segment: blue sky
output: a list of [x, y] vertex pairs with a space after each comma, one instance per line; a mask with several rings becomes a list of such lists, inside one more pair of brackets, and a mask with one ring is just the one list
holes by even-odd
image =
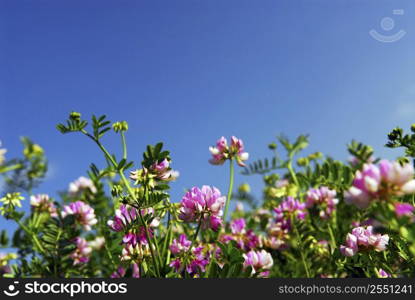
[[[56, 191], [66, 189], [69, 182], [84, 174], [91, 162], [102, 164], [102, 156], [94, 144], [77, 134], [62, 136], [54, 126], [65, 119], [71, 110], [80, 111], [87, 119], [93, 114], [107, 114], [111, 121], [128, 120], [130, 127], [127, 137], [130, 158], [138, 162], [147, 144], [163, 141], [172, 154], [174, 168], [180, 170], [181, 178], [173, 184], [172, 201], [179, 201], [185, 188], [207, 184], [216, 186], [226, 193], [229, 168], [208, 165], [209, 147], [221, 136], [235, 135], [243, 139], [252, 160], [268, 155], [267, 145], [279, 132], [293, 138], [302, 133], [311, 134], [310, 151], [320, 151], [339, 159], [347, 159], [346, 144], [353, 138], [375, 146], [377, 155], [392, 158], [401, 153], [383, 148], [388, 131], [397, 125], [407, 128], [415, 119], [415, 1], [360, 0], [246, 1], [241, 0], [123, 1], [61, 1], [57, 0], [13, 1], [1, 0], [0, 7], [0, 139], [8, 150], [7, 157], [21, 156], [20, 136], [28, 136], [45, 148], [51, 168], [47, 181], [36, 191], [54, 195]], [[405, 29], [406, 35], [395, 43], [382, 43], [368, 35], [371, 28], [388, 36]], [[258, 196], [261, 191], [261, 178], [237, 175], [236, 183], [249, 180]], [[104, 138], [111, 151], [119, 154], [118, 136]], [[395, 28], [387, 32], [381, 28], [381, 19], [390, 16], [395, 22]], [[393, 9], [404, 9], [404, 15], [393, 15]], [[0, 228], [10, 226], [0, 219]]]

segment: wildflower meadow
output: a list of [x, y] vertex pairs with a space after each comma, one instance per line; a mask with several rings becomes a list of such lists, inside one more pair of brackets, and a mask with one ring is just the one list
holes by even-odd
[[[217, 141], [206, 141], [206, 163], [200, 168], [217, 168], [229, 175], [228, 190], [221, 190], [216, 187], [217, 182], [207, 182], [201, 186], [190, 186], [179, 199], [171, 198], [169, 191], [171, 182], [180, 180], [180, 171], [175, 168], [174, 155], [161, 143], [127, 152], [127, 140], [136, 136], [136, 132], [130, 132], [126, 121], [112, 122], [105, 116], [86, 117], [73, 111], [67, 120], [56, 126], [63, 140], [67, 134], [77, 135], [87, 143], [95, 144], [97, 152], [105, 158], [106, 165], [97, 166], [92, 156], [89, 171], [68, 184], [67, 190], [54, 197], [46, 191], [38, 195], [31, 191], [42, 186], [48, 166], [44, 148], [27, 138], [22, 138], [23, 157], [10, 157], [5, 144], [0, 148], [0, 172], [4, 180], [5, 191], [0, 200], [0, 221], [17, 224], [14, 232], [2, 230], [0, 236], [0, 277], [108, 277], [207, 278], [278, 278], [411, 277], [415, 276], [415, 181], [414, 177], [415, 147], [415, 124], [407, 130], [396, 128], [384, 137], [386, 147], [396, 148], [396, 161], [381, 159], [372, 147], [353, 140], [346, 146], [351, 158], [347, 161], [337, 160], [320, 152], [304, 155], [310, 138], [304, 134], [290, 139], [282, 135], [268, 145], [270, 155], [265, 159], [249, 152], [250, 145], [243, 142], [243, 136], [222, 136], [219, 131]], [[249, 180], [255, 176], [263, 178], [262, 198], [256, 199], [252, 196]], [[102, 140], [103, 135], [118, 135], [120, 143], [107, 145]], [[244, 175], [245, 183], [234, 182], [236, 172]], [[30, 212], [21, 209], [23, 201], [30, 201]], [[121, 157], [111, 154], [122, 148]], [[134, 160], [141, 151], [142, 161]]]

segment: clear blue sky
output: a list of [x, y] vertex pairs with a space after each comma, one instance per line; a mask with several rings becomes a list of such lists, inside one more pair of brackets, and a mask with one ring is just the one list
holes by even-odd
[[[415, 1], [351, 0], [326, 0], [246, 1], [240, 0], [122, 1], [0, 0], [0, 139], [8, 150], [8, 158], [22, 155], [18, 136], [28, 136], [45, 148], [51, 169], [48, 179], [37, 191], [53, 194], [58, 190], [66, 189], [69, 182], [84, 174], [91, 162], [102, 163], [102, 157], [95, 145], [80, 135], [61, 135], [54, 127], [73, 110], [79, 111], [89, 118], [91, 114], [107, 114], [112, 121], [125, 120], [129, 121], [128, 144], [130, 157], [138, 161], [146, 144], [162, 141], [172, 151], [173, 167], [181, 172], [181, 178], [172, 185], [173, 201], [179, 201], [185, 187], [205, 184], [214, 185], [226, 192], [229, 168], [208, 165], [209, 148], [221, 135], [242, 137], [253, 160], [268, 155], [267, 145], [279, 132], [294, 137], [301, 133], [311, 134], [311, 151], [321, 151], [340, 159], [347, 158], [345, 146], [353, 138], [375, 146], [378, 155], [393, 158], [401, 153], [382, 148], [388, 131], [396, 125], [407, 127], [415, 121]], [[389, 35], [405, 29], [407, 35], [395, 43], [382, 43], [369, 36], [370, 29]], [[247, 178], [237, 175], [237, 184], [248, 179], [253, 185], [256, 195], [261, 194], [261, 177]], [[390, 16], [395, 22], [395, 28], [386, 33], [381, 27], [381, 19]], [[118, 139], [109, 137], [104, 140], [114, 152], [119, 152]], [[392, 15], [393, 9], [404, 9], [404, 15]], [[8, 226], [0, 219], [0, 228]]]

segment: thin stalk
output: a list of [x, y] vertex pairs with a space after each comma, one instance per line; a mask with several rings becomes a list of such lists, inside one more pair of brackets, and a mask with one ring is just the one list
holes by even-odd
[[306, 274], [307, 278], [310, 278], [309, 268], [304, 255], [304, 248], [303, 248], [300, 235], [296, 225], [295, 224], [293, 216], [291, 219], [291, 222], [295, 232], [297, 241], [297, 244], [299, 248], [302, 261]]
[[232, 159], [230, 161], [230, 170], [229, 187], [227, 197], [223, 217], [224, 224], [226, 221], [227, 213], [228, 211], [230, 202], [232, 195], [234, 180], [234, 163]]
[[123, 149], [123, 159], [125, 159], [126, 161], [127, 157], [127, 149], [125, 135], [123, 131], [121, 131], [121, 138]]
[[296, 185], [298, 186], [299, 184], [298, 180], [292, 166], [292, 158], [290, 158], [287, 165], [287, 168], [295, 184]]
[[199, 220], [197, 228], [192, 240], [189, 250], [189, 253], [191, 253], [192, 249], [193, 246], [195, 241], [196, 241], [198, 235], [202, 224], [203, 216], [204, 215], [202, 215]]
[[335, 239], [333, 231], [330, 223], [328, 223], [328, 229], [331, 241], [331, 253], [333, 253], [335, 248], [336, 248], [336, 239]]

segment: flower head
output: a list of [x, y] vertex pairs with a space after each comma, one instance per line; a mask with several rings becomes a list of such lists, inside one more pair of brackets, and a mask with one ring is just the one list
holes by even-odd
[[71, 254], [70, 256], [73, 260], [73, 264], [76, 265], [87, 263], [89, 260], [90, 255], [92, 251], [92, 249], [88, 244], [88, 243], [84, 238], [78, 237], [75, 239], [76, 249]]
[[261, 241], [259, 237], [254, 233], [252, 229], [246, 229], [246, 224], [245, 219], [241, 218], [240, 219], [236, 219], [232, 221], [230, 225], [231, 229], [231, 234], [226, 234], [221, 236], [221, 241], [226, 243], [232, 240], [236, 242], [238, 247], [243, 250], [248, 251], [256, 248], [261, 245]]
[[181, 205], [179, 218], [186, 222], [197, 222], [201, 221], [204, 229], [210, 228], [216, 232], [222, 224], [221, 217], [223, 213], [222, 211], [225, 201], [225, 197], [221, 195], [220, 191], [217, 188], [204, 185], [201, 189], [195, 187], [191, 188], [184, 196], [181, 202]]
[[279, 206], [274, 209], [274, 211], [277, 215], [276, 221], [280, 221], [283, 219], [289, 219], [290, 215], [296, 216], [298, 220], [299, 219], [301, 220], [305, 218], [306, 214], [307, 214], [305, 209], [306, 205], [298, 200], [294, 199], [294, 198], [289, 196], [285, 200], [281, 202]]
[[172, 244], [170, 245], [170, 249], [173, 255], [175, 256], [169, 265], [178, 273], [187, 272], [192, 277], [198, 277], [202, 273], [206, 271], [206, 267], [209, 263], [210, 259], [210, 254], [204, 246], [193, 247], [190, 250], [191, 242], [187, 239], [186, 235], [182, 234], [178, 239], [173, 240]]
[[415, 207], [410, 204], [406, 203], [395, 203], [394, 206], [395, 210], [395, 214], [399, 217], [405, 216], [412, 217]]
[[244, 259], [245, 259], [244, 263], [244, 267], [247, 268], [248, 266], [252, 267], [252, 274], [259, 273], [260, 277], [265, 277], [268, 275], [267, 272], [273, 265], [273, 260], [271, 254], [264, 250], [258, 251], [257, 251], [252, 250], [247, 253], [243, 255]]
[[364, 164], [362, 170], [357, 171], [351, 187], [345, 194], [345, 198], [346, 202], [354, 204], [360, 208], [366, 208], [373, 199], [388, 199], [392, 196], [402, 196], [406, 194], [410, 194], [415, 193], [414, 167], [410, 164], [401, 165], [397, 162], [391, 162], [387, 160], [382, 160], [378, 165], [370, 164]]
[[82, 192], [87, 190], [89, 191], [93, 194], [97, 193], [97, 190], [94, 184], [91, 179], [82, 176], [75, 180], [76, 181], [70, 183], [68, 191], [71, 196], [73, 196], [77, 195]]
[[[130, 226], [139, 216], [139, 211], [135, 208], [129, 205], [122, 204], [115, 212], [115, 216], [112, 220], [108, 220], [107, 225], [114, 231], [118, 232], [122, 231], [129, 230]], [[141, 212], [142, 216], [149, 214], [154, 215], [154, 210], [150, 208], [151, 209], [142, 209]], [[159, 218], [154, 218], [150, 224], [151, 227], [157, 227], [159, 223]]]
[[245, 161], [249, 159], [249, 154], [244, 151], [244, 145], [242, 140], [232, 136], [231, 139], [231, 144], [232, 145], [228, 146], [226, 138], [222, 137], [216, 142], [216, 146], [213, 147], [209, 147], [209, 151], [211, 152], [212, 156], [211, 160], [209, 162], [214, 165], [221, 165], [228, 159], [235, 159], [240, 166], [245, 167]]
[[62, 213], [62, 217], [66, 217], [68, 215], [73, 215], [76, 217], [76, 221], [84, 227], [84, 229], [88, 231], [91, 230], [91, 226], [95, 225], [98, 221], [95, 215], [94, 210], [92, 207], [85, 203], [81, 201], [75, 201], [77, 202], [73, 202], [68, 205], [64, 206]]
[[357, 227], [353, 228], [352, 232], [347, 234], [346, 241], [346, 245], [340, 245], [340, 251], [343, 255], [348, 256], [353, 256], [360, 251], [367, 250], [384, 251], [389, 241], [389, 237], [387, 234], [383, 235], [373, 233], [373, 226], [368, 226], [366, 227]]
[[48, 213], [53, 217], [57, 217], [57, 211], [55, 206], [47, 194], [38, 194], [36, 195], [32, 195], [30, 198], [30, 202], [32, 210], [38, 212], [44, 212]]
[[319, 210], [319, 215], [322, 219], [326, 219], [330, 217], [335, 209], [338, 203], [338, 199], [336, 197], [336, 191], [332, 190], [325, 186], [315, 189], [311, 189], [307, 192], [306, 199], [306, 207], [308, 208], [317, 207]]

